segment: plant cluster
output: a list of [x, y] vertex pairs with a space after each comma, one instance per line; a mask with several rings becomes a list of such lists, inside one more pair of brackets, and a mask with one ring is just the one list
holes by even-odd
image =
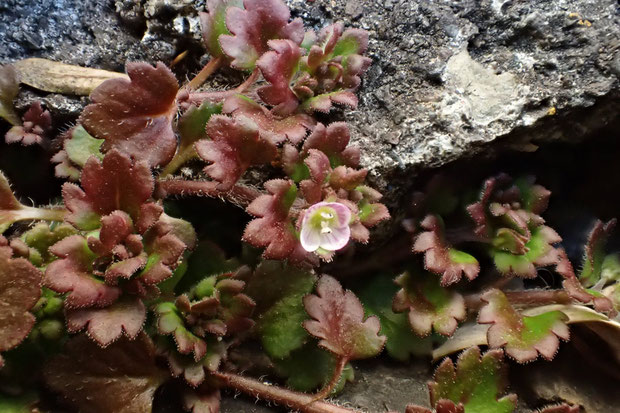
[[[337, 106], [357, 107], [356, 91], [369, 64], [367, 32], [334, 23], [317, 33], [305, 29], [280, 0], [209, 0], [201, 17], [204, 41], [212, 60], [184, 87], [164, 64], [128, 63], [127, 78], [108, 79], [94, 90], [76, 125], [51, 141], [52, 117], [37, 102], [20, 118], [11, 105], [18, 92], [19, 78], [11, 65], [0, 67], [0, 116], [13, 125], [5, 137], [7, 143], [58, 148], [52, 157], [56, 176], [64, 180], [61, 199], [47, 206], [27, 206], [14, 194], [5, 175], [0, 173], [0, 250], [0, 406], [22, 412], [39, 405], [37, 393], [24, 391], [41, 382], [68, 405], [83, 412], [150, 412], [157, 389], [176, 385], [186, 411], [218, 413], [222, 388], [229, 388], [297, 410], [311, 412], [354, 412], [326, 401], [353, 379], [352, 361], [376, 356], [384, 350], [397, 361], [431, 353], [437, 358], [466, 348], [455, 365], [449, 357], [440, 364], [429, 387], [432, 410], [438, 412], [514, 412], [516, 395], [503, 395], [507, 384], [504, 354], [520, 363], [554, 356], [561, 340], [569, 340], [569, 323], [601, 323], [617, 331], [616, 312], [620, 305], [619, 256], [606, 254], [605, 243], [616, 221], [597, 223], [588, 240], [582, 269], [577, 275], [555, 232], [542, 219], [551, 192], [527, 178], [514, 180], [504, 174], [487, 180], [477, 200], [436, 180], [417, 196], [413, 215], [404, 222], [413, 235], [406, 271], [397, 276], [382, 274], [362, 282], [355, 292], [344, 289], [336, 278], [319, 272], [322, 264], [369, 241], [371, 228], [390, 217], [379, 192], [366, 184], [367, 170], [360, 167], [360, 149], [350, 144], [350, 130], [344, 122], [322, 123], [316, 118]], [[189, 196], [212, 196], [245, 209], [251, 218], [242, 234], [243, 248], [232, 254], [216, 242], [217, 235], [197, 231], [196, 218], [190, 223], [169, 200]], [[245, 72], [247, 79], [236, 89], [221, 91], [198, 90], [212, 72], [225, 67]], [[535, 280], [540, 268], [551, 268], [563, 281], [559, 289], [507, 289], [510, 278]], [[227, 226], [214, 211], [203, 210], [197, 220], [225, 231]], [[261, 373], [262, 368], [287, 387], [275, 386], [239, 372]], [[266, 363], [260, 364], [247, 343], [258, 340]], [[575, 406], [547, 407], [546, 412], [574, 412]], [[429, 408], [410, 405], [406, 412], [430, 412]], [[483, 355], [478, 346], [490, 347]]]

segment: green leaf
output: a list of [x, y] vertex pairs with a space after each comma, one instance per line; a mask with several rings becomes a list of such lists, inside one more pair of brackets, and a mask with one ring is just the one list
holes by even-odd
[[457, 404], [462, 403], [467, 413], [510, 413], [514, 411], [516, 406], [516, 395], [512, 394], [497, 399], [505, 390], [507, 383], [506, 370], [503, 360], [503, 354], [501, 350], [489, 350], [481, 358], [479, 347], [472, 347], [461, 354], [458, 359], [456, 369], [451, 359], [446, 358], [437, 369], [434, 376], [434, 382], [429, 383], [431, 405], [435, 406], [441, 399], [448, 399]]
[[413, 275], [407, 271], [396, 278], [396, 284], [402, 287], [394, 297], [393, 309], [398, 312], [408, 311], [409, 321], [414, 332], [421, 336], [429, 335], [432, 329], [443, 335], [449, 336], [453, 334], [457, 327], [459, 321], [465, 320], [466, 314], [464, 299], [460, 294], [442, 287], [437, 277], [425, 271], [419, 271]]
[[257, 323], [257, 330], [264, 348], [270, 357], [277, 358], [284, 358], [289, 356], [292, 351], [302, 346], [308, 340], [308, 334], [301, 324], [309, 318], [303, 306], [303, 297], [311, 292], [316, 281], [316, 277], [314, 273], [286, 265], [278, 261], [263, 261], [258, 267], [248, 285], [246, 293], [255, 300], [257, 304], [255, 316]]
[[[554, 264], [557, 262], [557, 250], [551, 245], [562, 240], [556, 232], [549, 227], [543, 225], [535, 228], [531, 232], [531, 236], [524, 246], [525, 253], [521, 254], [515, 254], [505, 250], [509, 242], [505, 240], [492, 242], [498, 246], [493, 247], [491, 252], [497, 269], [503, 274], [514, 274], [521, 277], [530, 278], [536, 277], [537, 273], [536, 267]], [[504, 238], [508, 233], [504, 231], [498, 231], [498, 236]], [[514, 232], [511, 232], [516, 237], [520, 236]]]
[[[309, 392], [328, 383], [332, 376], [336, 362], [333, 356], [328, 352], [317, 347], [316, 342], [312, 341], [292, 352], [289, 357], [281, 360], [275, 360], [276, 366], [280, 369], [280, 373], [287, 376], [286, 386], [299, 391]], [[331, 395], [339, 393], [343, 389], [346, 382], [354, 380], [354, 371], [351, 365], [347, 364], [338, 382]]]
[[105, 139], [97, 139], [93, 137], [80, 125], [74, 128], [70, 139], [64, 140], [64, 148], [70, 160], [81, 167], [83, 167], [90, 156], [94, 156], [100, 160], [104, 159], [100, 149]]
[[533, 316], [524, 316], [516, 311], [511, 305], [507, 298], [500, 290], [493, 289], [488, 291], [482, 296], [482, 300], [487, 303], [480, 311], [478, 319], [479, 324], [492, 324], [487, 333], [488, 344], [492, 348], [504, 347], [507, 354], [521, 363], [535, 360], [539, 354], [549, 360], [553, 359], [559, 347], [559, 337], [567, 341], [569, 337], [569, 330], [566, 324], [568, 318], [562, 311], [551, 311]]
[[187, 260], [187, 269], [183, 277], [178, 283], [174, 290], [178, 293], [188, 291], [195, 285], [208, 276], [221, 274], [231, 272], [239, 268], [240, 264], [236, 258], [227, 259], [224, 251], [211, 241], [207, 239], [200, 241]]
[[22, 234], [21, 238], [30, 248], [29, 260], [36, 266], [41, 266], [48, 263], [56, 258], [54, 255], [49, 252], [49, 248], [57, 242], [69, 236], [77, 234], [77, 230], [69, 224], [58, 224], [38, 223], [28, 231]]
[[390, 277], [381, 275], [373, 278], [370, 282], [364, 282], [364, 288], [357, 293], [364, 305], [366, 316], [375, 315], [379, 317], [381, 325], [380, 334], [387, 336], [386, 347], [387, 353], [392, 357], [400, 361], [407, 361], [411, 355], [416, 356], [430, 355], [432, 348], [430, 337], [422, 338], [415, 334], [412, 330], [406, 313], [395, 313], [392, 309], [392, 298], [396, 293], [399, 290]]
[[178, 129], [181, 136], [181, 146], [188, 146], [199, 140], [206, 137], [206, 126], [212, 115], [221, 113], [222, 109], [222, 104], [205, 101], [199, 107], [191, 106], [178, 121]]

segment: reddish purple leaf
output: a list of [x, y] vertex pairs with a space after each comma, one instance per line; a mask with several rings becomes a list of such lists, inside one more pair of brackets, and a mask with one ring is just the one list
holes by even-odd
[[289, 180], [270, 180], [265, 183], [265, 187], [271, 195], [262, 195], [255, 199], [247, 208], [247, 212], [258, 218], [250, 222], [244, 231], [243, 240], [257, 247], [266, 247], [263, 256], [268, 259], [286, 259], [294, 250], [299, 243], [296, 237], [294, 227], [289, 217], [289, 210], [296, 196], [297, 190], [295, 184]]
[[396, 284], [402, 287], [395, 295], [393, 303], [394, 312], [408, 311], [409, 322], [414, 332], [420, 336], [426, 336], [431, 333], [432, 329], [445, 336], [451, 336], [457, 328], [459, 321], [464, 321], [466, 314], [465, 301], [460, 294], [441, 287], [436, 277], [429, 273], [411, 275], [406, 271], [395, 279]]
[[67, 310], [66, 314], [67, 328], [69, 332], [75, 333], [87, 327], [87, 334], [102, 347], [106, 347], [121, 337], [123, 334], [131, 340], [135, 339], [142, 329], [146, 318], [146, 309], [140, 298], [128, 298], [122, 299], [107, 307], [103, 308], [91, 308], [85, 309]]
[[207, 134], [211, 140], [204, 139], [197, 142], [194, 146], [200, 157], [211, 164], [204, 168], [205, 172], [215, 180], [219, 182], [218, 189], [224, 191], [231, 189], [249, 166], [263, 164], [272, 161], [277, 156], [277, 149], [272, 142], [262, 139], [253, 122], [243, 122], [239, 119], [235, 120], [229, 117], [220, 115], [213, 115], [207, 125]]
[[297, 70], [301, 56], [302, 49], [295, 43], [289, 40], [270, 40], [268, 43], [272, 50], [263, 54], [256, 64], [261, 71], [265, 80], [271, 84], [259, 88], [257, 92], [261, 99], [268, 105], [274, 106], [273, 112], [282, 115], [288, 115], [297, 109], [299, 102], [297, 97], [290, 88], [291, 81]]
[[89, 133], [98, 139], [105, 139], [102, 150], [107, 151], [115, 148], [128, 155], [144, 161], [150, 166], [166, 165], [172, 158], [177, 148], [177, 141], [171, 123], [177, 111], [176, 98], [178, 84], [173, 74], [161, 61], [154, 67], [146, 63], [128, 63], [127, 70], [130, 80], [119, 78], [106, 80], [90, 94], [93, 103], [87, 106], [81, 114], [80, 121]]
[[172, 225], [161, 220], [145, 233], [143, 242], [145, 251], [148, 255], [148, 262], [140, 275], [140, 279], [149, 285], [154, 285], [170, 277], [173, 271], [178, 265], [183, 253], [187, 247], [185, 243], [178, 237]]
[[304, 101], [302, 105], [303, 110], [310, 113], [314, 112], [329, 113], [333, 104], [339, 104], [353, 109], [357, 108], [358, 102], [358, 98], [353, 92], [346, 90], [338, 90], [338, 91], [321, 94], [310, 98]]
[[121, 293], [118, 287], [108, 285], [93, 275], [92, 263], [96, 256], [88, 247], [86, 239], [79, 235], [74, 235], [57, 242], [49, 250], [60, 259], [54, 261], [47, 266], [44, 279], [45, 286], [59, 293], [69, 293], [65, 300], [65, 307], [71, 309], [95, 306], [101, 307], [109, 305], [118, 299]]
[[413, 247], [413, 252], [425, 253], [425, 269], [441, 275], [441, 285], [446, 286], [459, 281], [464, 273], [469, 280], [471, 280], [477, 277], [480, 270], [480, 266], [477, 260], [472, 256], [464, 252], [457, 250], [446, 244], [443, 233], [443, 225], [438, 216], [433, 215], [429, 215], [420, 223], [421, 227], [427, 231], [419, 234], [416, 238]]
[[82, 171], [81, 184], [82, 188], [70, 183], [63, 184], [63, 196], [65, 204], [69, 212], [66, 219], [79, 229], [90, 230], [98, 228], [100, 224], [100, 216], [109, 214], [117, 209], [126, 212], [135, 220], [139, 217], [141, 207], [151, 195], [154, 188], [154, 181], [149, 168], [145, 162], [132, 162], [130, 158], [115, 149], [107, 153], [102, 162], [93, 157], [89, 158]]
[[77, 336], [69, 341], [65, 348], [65, 353], [54, 357], [44, 368], [44, 380], [51, 390], [58, 393], [78, 411], [93, 413], [128, 413], [151, 412], [154, 394], [158, 387], [169, 378], [169, 374], [157, 366], [155, 360], [155, 350], [152, 342], [145, 333], [132, 341], [122, 339], [103, 349], [83, 335]]
[[221, 35], [218, 40], [224, 53], [232, 59], [231, 66], [241, 70], [252, 70], [256, 62], [268, 49], [268, 41], [272, 39], [290, 39], [296, 44], [300, 44], [304, 36], [303, 24], [300, 19], [296, 19], [289, 23], [290, 12], [287, 6], [280, 0], [244, 0], [245, 9], [234, 7], [227, 9], [226, 24], [232, 35]]
[[5, 134], [5, 139], [8, 144], [15, 143], [20, 143], [25, 146], [43, 143], [44, 136], [51, 128], [51, 115], [49, 111], [42, 109], [40, 101], [35, 101], [22, 118], [23, 122], [21, 126], [14, 126]]
[[306, 136], [307, 130], [312, 130], [316, 122], [313, 118], [305, 114], [299, 113], [284, 117], [278, 117], [264, 107], [253, 101], [241, 95], [236, 95], [227, 99], [224, 103], [222, 111], [224, 113], [232, 115], [235, 119], [243, 117], [251, 119], [256, 125], [262, 138], [276, 144], [280, 143], [287, 139], [292, 143], [297, 144]]
[[570, 405], [566, 403], [548, 406], [547, 406], [536, 411], [539, 413], [580, 413], [581, 409], [579, 405]]
[[513, 308], [507, 298], [500, 290], [492, 289], [483, 294], [482, 299], [487, 304], [480, 309], [478, 320], [479, 324], [491, 324], [487, 332], [487, 341], [490, 348], [498, 348], [505, 347], [505, 352], [517, 361], [523, 363], [535, 360], [539, 354], [547, 360], [553, 359], [559, 347], [559, 339], [569, 340], [569, 330], [566, 324], [568, 317], [560, 311], [551, 311], [533, 316], [523, 316]]
[[[0, 235], [0, 352], [6, 351], [20, 344], [27, 336], [34, 325], [35, 318], [29, 311], [37, 302], [41, 293], [41, 285], [42, 273], [27, 260], [23, 258], [12, 258], [13, 251], [4, 237]], [[3, 361], [0, 356], [0, 367]]]
[[201, 22], [202, 34], [203, 40], [211, 56], [219, 57], [223, 55], [219, 42], [219, 36], [223, 34], [229, 35], [230, 33], [226, 27], [225, 22], [227, 10], [231, 7], [242, 7], [242, 0], [207, 0], [207, 7], [208, 13], [204, 12], [199, 13]]
[[350, 132], [345, 122], [335, 122], [326, 127], [322, 123], [317, 124], [314, 130], [306, 140], [302, 148], [302, 157], [304, 159], [310, 149], [317, 149], [327, 155], [333, 167], [343, 165], [355, 168], [359, 166], [360, 156], [360, 152], [358, 146], [348, 146], [350, 139]]
[[573, 298], [584, 303], [592, 303], [595, 309], [600, 312], [606, 313], [613, 318], [617, 313], [612, 302], [609, 298], [598, 292], [585, 289], [576, 277], [574, 269], [564, 249], [558, 249], [558, 262], [556, 266], [556, 272], [564, 278], [563, 282], [563, 286], [567, 293]]
[[375, 356], [380, 353], [385, 343], [386, 337], [378, 335], [380, 327], [379, 319], [374, 315], [364, 320], [364, 310], [361, 303], [352, 291], [344, 291], [337, 280], [327, 275], [323, 275], [319, 280], [316, 287], [316, 295], [309, 295], [304, 298], [304, 305], [312, 320], [305, 321], [303, 325], [309, 333], [320, 339], [319, 346], [347, 360], [361, 359]]

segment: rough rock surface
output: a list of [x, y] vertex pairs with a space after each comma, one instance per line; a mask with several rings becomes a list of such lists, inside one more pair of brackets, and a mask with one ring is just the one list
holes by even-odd
[[[411, 170], [438, 166], [461, 157], [506, 146], [524, 150], [534, 149], [530, 141], [578, 139], [617, 119], [619, 111], [620, 23], [616, 0], [515, 1], [507, 0], [422, 1], [418, 0], [288, 0], [294, 15], [302, 17], [307, 25], [318, 27], [339, 20], [370, 31], [370, 56], [374, 61], [360, 92], [360, 105], [357, 111], [343, 114], [355, 130], [355, 140], [362, 146], [364, 163], [370, 168], [376, 184], [387, 192], [390, 203], [395, 203], [407, 186]], [[72, 63], [121, 71], [125, 60], [170, 61], [176, 53], [189, 48], [195, 51], [199, 41], [197, 10], [204, 9], [204, 1], [178, 0], [97, 0], [86, 2], [74, 0], [10, 0], [0, 3], [0, 63], [28, 56], [40, 56]], [[53, 94], [44, 100], [53, 109], [69, 115], [85, 103]], [[23, 100], [33, 99], [26, 93]], [[199, 51], [192, 57], [200, 59]]]

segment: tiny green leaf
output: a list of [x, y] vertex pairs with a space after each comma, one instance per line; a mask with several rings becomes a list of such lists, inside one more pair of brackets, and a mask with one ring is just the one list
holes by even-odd
[[431, 328], [443, 335], [449, 336], [453, 334], [457, 327], [458, 322], [463, 320], [466, 315], [464, 299], [460, 294], [442, 287], [436, 277], [426, 272], [419, 272], [413, 275], [407, 271], [396, 278], [396, 284], [402, 287], [394, 297], [393, 308], [396, 312], [403, 312], [408, 310], [408, 318], [414, 332], [421, 336], [426, 336], [431, 332]]
[[373, 278], [370, 282], [365, 283], [364, 287], [358, 294], [364, 306], [367, 317], [374, 315], [379, 317], [381, 325], [380, 334], [387, 336], [386, 345], [387, 353], [392, 357], [400, 361], [407, 361], [411, 355], [416, 356], [430, 355], [432, 349], [430, 337], [426, 338], [421, 338], [413, 332], [406, 313], [395, 313], [392, 309], [392, 297], [396, 294], [398, 288], [390, 277], [381, 275]]
[[516, 406], [516, 395], [512, 394], [497, 399], [505, 390], [507, 383], [506, 368], [503, 362], [503, 354], [501, 350], [489, 350], [481, 357], [479, 347], [472, 347], [461, 354], [455, 366], [451, 359], [447, 358], [440, 364], [435, 373], [433, 382], [429, 383], [431, 405], [435, 406], [440, 400], [450, 400], [455, 403], [463, 403], [466, 413], [510, 413], [514, 411]]
[[569, 337], [569, 330], [566, 324], [568, 317], [560, 311], [551, 311], [533, 316], [523, 316], [513, 308], [506, 297], [500, 290], [494, 289], [488, 291], [482, 296], [482, 300], [487, 303], [480, 311], [478, 319], [479, 324], [492, 324], [487, 333], [488, 344], [492, 348], [499, 348], [504, 347], [507, 354], [521, 363], [535, 360], [539, 354], [546, 359], [550, 360], [554, 358], [559, 346], [559, 337], [567, 341]]
[[70, 160], [74, 163], [83, 168], [86, 162], [91, 156], [95, 156], [99, 160], [103, 160], [103, 155], [101, 152], [101, 147], [105, 139], [97, 139], [93, 137], [80, 125], [72, 131], [71, 138], [64, 141], [64, 148]]

